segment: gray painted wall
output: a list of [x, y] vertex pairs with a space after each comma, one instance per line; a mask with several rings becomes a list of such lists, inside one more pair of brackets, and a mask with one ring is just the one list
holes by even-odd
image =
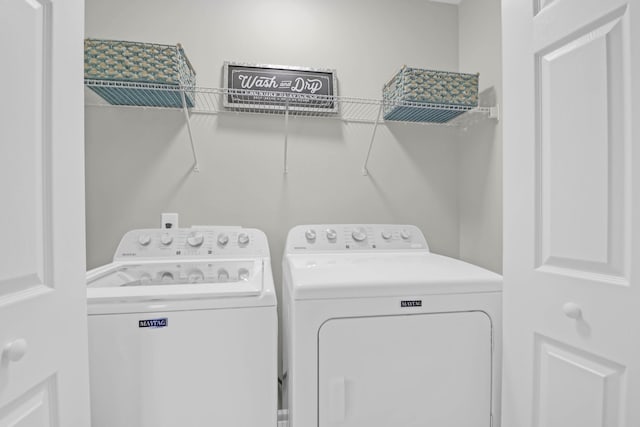
[[[122, 234], [131, 229], [159, 226], [161, 212], [179, 212], [181, 225], [241, 225], [265, 230], [269, 238], [277, 291], [281, 281], [281, 256], [287, 231], [294, 225], [308, 223], [405, 223], [417, 225], [425, 234], [433, 251], [467, 260], [501, 272], [502, 243], [501, 190], [501, 127], [491, 122], [480, 123], [461, 135], [456, 129], [433, 126], [400, 124], [379, 126], [367, 177], [360, 174], [373, 126], [328, 120], [291, 118], [289, 140], [289, 174], [283, 175], [283, 118], [248, 115], [192, 116], [201, 172], [193, 173], [187, 132], [182, 112], [104, 107], [86, 107], [87, 264], [90, 269], [109, 262]], [[459, 7], [420, 0], [324, 0], [237, 0], [233, 1], [193, 0], [86, 0], [86, 35], [90, 37], [182, 44], [197, 71], [199, 86], [220, 87], [224, 60], [333, 68], [337, 70], [340, 95], [380, 98], [382, 85], [403, 65], [457, 71], [480, 72], [484, 103], [500, 98], [500, 0], [468, 0]]]
[[[489, 119], [472, 126], [460, 135], [459, 168], [459, 225], [460, 241], [459, 252], [460, 258], [500, 273], [502, 269], [502, 136], [501, 123]], [[459, 63], [461, 71], [480, 72], [481, 105], [493, 106], [501, 103], [501, 7], [500, 0], [465, 0], [459, 7]]]
[[[290, 123], [289, 174], [283, 175], [283, 119], [248, 115], [193, 116], [193, 127], [200, 158], [200, 174], [191, 173], [191, 155], [184, 119], [180, 112], [104, 107], [86, 107], [87, 262], [90, 268], [109, 262], [121, 236], [130, 228], [158, 226], [161, 212], [180, 212], [181, 225], [206, 224], [237, 224], [263, 229], [269, 236], [276, 282], [281, 280], [281, 254], [288, 229], [296, 224], [324, 222], [349, 223], [410, 223], [422, 228], [434, 252], [458, 257], [459, 251], [457, 134], [454, 129], [420, 125], [392, 125], [379, 127], [370, 164], [370, 176], [362, 176], [360, 172], [372, 130], [371, 125], [312, 119], [292, 119]], [[458, 70], [458, 18], [455, 6], [413, 0], [351, 1], [281, 0], [277, 1], [245, 0], [226, 1], [198, 0], [172, 1], [86, 0], [86, 36], [166, 43], [181, 42], [198, 73], [198, 85], [220, 87], [222, 65], [225, 60], [336, 68], [341, 95], [380, 98], [382, 85], [404, 64], [421, 67], [450, 70]]]

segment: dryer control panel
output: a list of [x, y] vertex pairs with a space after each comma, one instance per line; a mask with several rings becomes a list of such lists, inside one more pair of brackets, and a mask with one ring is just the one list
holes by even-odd
[[320, 225], [307, 225], [297, 226], [290, 230], [287, 240], [286, 249], [287, 253], [347, 251], [367, 251], [410, 250], [429, 251], [428, 245], [421, 231], [416, 227], [411, 225], [379, 224], [324, 224]]
[[266, 236], [261, 230], [237, 227], [195, 227], [191, 228], [161, 229], [140, 229], [127, 232], [121, 240], [114, 257], [114, 261], [121, 261], [142, 258], [146, 259], [185, 258], [204, 258], [225, 257], [229, 258], [262, 257], [269, 257], [269, 250]]

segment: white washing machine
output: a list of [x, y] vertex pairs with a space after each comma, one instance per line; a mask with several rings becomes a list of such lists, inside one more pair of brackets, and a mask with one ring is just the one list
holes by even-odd
[[277, 324], [276, 301], [266, 235], [259, 230], [223, 227], [209, 227], [194, 229], [147, 229], [130, 231], [122, 239], [114, 257], [113, 263], [88, 272], [88, 298], [92, 427], [202, 427], [206, 426], [273, 427], [277, 422]]
[[412, 226], [384, 225], [309, 225], [295, 227], [288, 234], [283, 262], [284, 298], [284, 349], [283, 354], [284, 400], [289, 412], [290, 427], [418, 427], [435, 426], [458, 427], [494, 427], [499, 424], [501, 343], [501, 276], [465, 262], [431, 253], [420, 230]]

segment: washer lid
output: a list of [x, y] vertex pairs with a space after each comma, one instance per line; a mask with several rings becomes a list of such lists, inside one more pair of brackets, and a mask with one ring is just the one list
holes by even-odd
[[262, 259], [249, 260], [199, 261], [190, 261], [127, 263], [114, 263], [87, 272], [87, 294], [89, 303], [117, 301], [138, 301], [161, 300], [254, 296], [262, 292], [263, 270]]
[[390, 253], [378, 254], [352, 254], [339, 256], [327, 254], [288, 255], [285, 262], [289, 269], [286, 273], [291, 295], [296, 299], [355, 298], [366, 297], [490, 292], [502, 291], [502, 276], [477, 266], [452, 258], [431, 253], [410, 254]]

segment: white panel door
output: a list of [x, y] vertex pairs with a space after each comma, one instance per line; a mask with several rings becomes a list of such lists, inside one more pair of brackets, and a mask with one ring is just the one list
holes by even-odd
[[319, 332], [318, 407], [319, 427], [413, 427], [436, 426], [461, 427], [491, 427], [492, 353], [492, 327], [490, 318], [483, 312], [451, 313], [334, 319], [323, 324]]
[[79, 0], [0, 0], [0, 50], [3, 56], [0, 72], [3, 87], [0, 107], [0, 222], [2, 226], [0, 250], [0, 427], [34, 427], [47, 426], [70, 427], [88, 427], [89, 421], [87, 335], [84, 248], [83, 99], [83, 2]]
[[523, 427], [640, 427], [640, 232], [640, 0], [504, 0], [503, 4], [504, 106], [504, 322], [503, 425]]

